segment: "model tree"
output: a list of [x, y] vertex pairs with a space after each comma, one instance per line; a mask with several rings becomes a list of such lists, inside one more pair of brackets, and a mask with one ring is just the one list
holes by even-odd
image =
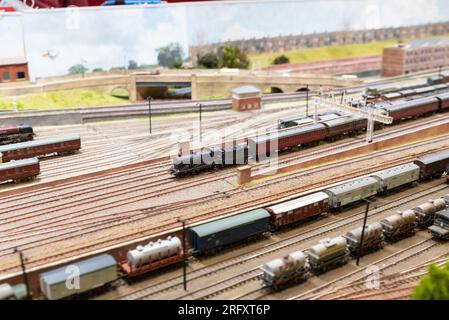
[[250, 66], [250, 62], [245, 52], [244, 52], [237, 46], [224, 46], [220, 48], [219, 54], [220, 62], [220, 66], [226, 68], [233, 68], [246, 69]]
[[157, 57], [159, 65], [166, 67], [175, 68], [179, 68], [182, 66], [183, 60], [183, 50], [180, 44], [178, 43], [170, 43], [169, 45], [157, 49], [155, 50], [159, 53]]
[[209, 69], [215, 69], [219, 67], [219, 59], [218, 55], [214, 52], [211, 52], [204, 55], [199, 58], [198, 63], [199, 65]]
[[68, 70], [70, 74], [83, 74], [88, 71], [88, 67], [87, 69], [83, 64], [78, 64], [71, 66]]
[[428, 275], [424, 276], [421, 280], [419, 284], [414, 290], [413, 294], [413, 298], [417, 300], [449, 300], [449, 263], [446, 263], [443, 267], [439, 267], [433, 264], [429, 266], [429, 271]]
[[129, 60], [128, 65], [128, 70], [134, 70], [138, 69], [138, 65], [136, 61], [134, 60]]
[[274, 59], [273, 64], [277, 65], [282, 64], [286, 64], [290, 62], [289, 58], [285, 55], [283, 54], [279, 56], [278, 56]]

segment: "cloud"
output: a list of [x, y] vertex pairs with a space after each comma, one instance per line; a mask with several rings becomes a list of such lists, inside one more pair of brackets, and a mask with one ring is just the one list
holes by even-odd
[[266, 34], [262, 32], [252, 29], [244, 27], [239, 24], [234, 24], [229, 27], [225, 30], [221, 36], [220, 41], [237, 40], [243, 39], [260, 38], [265, 36]]

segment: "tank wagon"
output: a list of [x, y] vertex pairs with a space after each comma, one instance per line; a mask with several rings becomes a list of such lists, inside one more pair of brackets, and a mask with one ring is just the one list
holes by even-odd
[[375, 173], [371, 174], [370, 176], [378, 180], [379, 184], [378, 193], [381, 194], [388, 192], [394, 189], [408, 185], [419, 180], [420, 168], [416, 165], [412, 163], [401, 165], [391, 168]]
[[274, 228], [278, 228], [311, 218], [319, 215], [326, 214], [329, 208], [329, 196], [323, 192], [319, 192], [302, 197], [265, 208], [271, 216], [270, 221]]
[[178, 262], [183, 260], [183, 248], [182, 241], [177, 237], [169, 237], [164, 240], [160, 239], [155, 242], [151, 242], [144, 246], [137, 246], [136, 249], [128, 251], [127, 256], [127, 260], [123, 261], [118, 264], [119, 268], [124, 274], [127, 277], [134, 277]]
[[449, 150], [445, 150], [440, 152], [428, 155], [423, 156], [414, 161], [414, 165], [415, 164], [420, 167], [420, 179], [428, 179], [441, 176], [446, 170], [449, 165]]
[[260, 236], [265, 233], [270, 231], [270, 226], [269, 221], [271, 216], [266, 209], [257, 209], [221, 219], [209, 222], [188, 229], [190, 246], [194, 254], [199, 255], [213, 253], [231, 244]]
[[27, 292], [26, 285], [24, 284], [19, 284], [12, 286], [7, 283], [2, 283], [4, 284], [0, 284], [0, 300], [21, 300], [26, 298], [27, 296]]
[[80, 135], [69, 135], [69, 136], [24, 142], [10, 145], [0, 146], [1, 162], [7, 162], [13, 160], [17, 160], [54, 154], [62, 155], [75, 152], [81, 148]]
[[368, 198], [377, 194], [377, 190], [379, 189], [379, 183], [377, 179], [370, 177], [364, 177], [333, 187], [324, 190], [329, 196], [329, 204], [330, 208], [334, 209], [341, 208], [347, 205], [355, 203], [365, 198]]
[[414, 208], [413, 210], [416, 216], [417, 220], [417, 224], [422, 227], [427, 227], [432, 224], [436, 212], [440, 211], [446, 208], [447, 205], [445, 200], [442, 198], [439, 199], [431, 200]]
[[306, 263], [306, 255], [301, 251], [295, 251], [281, 258], [272, 260], [264, 264], [261, 268], [263, 282], [264, 286], [272, 287], [276, 290], [284, 286], [298, 281], [304, 279], [308, 271]]
[[318, 244], [313, 246], [308, 250], [308, 254], [310, 269], [311, 272], [316, 273], [321, 273], [338, 266], [347, 262], [347, 258], [349, 253], [347, 249], [347, 242], [345, 238], [340, 236], [341, 237], [323, 239]]
[[416, 221], [416, 216], [413, 210], [405, 210], [405, 211], [397, 213], [387, 217], [379, 222], [382, 226], [384, 236], [387, 241], [395, 241], [403, 237], [411, 235], [415, 233]]
[[34, 136], [33, 128], [30, 125], [23, 124], [16, 126], [0, 127], [0, 145], [4, 145], [6, 144], [22, 142], [33, 140]]
[[26, 159], [14, 161], [9, 162], [0, 164], [0, 182], [6, 182], [10, 181], [15, 182], [30, 180], [36, 177], [40, 172], [40, 164], [38, 158], [29, 158], [31, 159]]
[[380, 249], [383, 245], [383, 233], [382, 224], [376, 222], [365, 226], [363, 242], [362, 247], [359, 253], [359, 248], [361, 240], [362, 232], [362, 227], [357, 228], [347, 232], [343, 237], [346, 238], [348, 244], [348, 248], [351, 254], [356, 255], [362, 255], [368, 252]]
[[[118, 276], [116, 260], [111, 256], [107, 254], [104, 254], [75, 263], [44, 273], [40, 275], [40, 284], [41, 290], [47, 299], [51, 300], [62, 299], [78, 294], [84, 293], [103, 286], [118, 279]], [[75, 280], [68, 287], [66, 284], [70, 275], [76, 276], [79, 275], [79, 283]]]
[[432, 236], [433, 237], [437, 239], [445, 239], [445, 240], [449, 239], [449, 209], [446, 209], [435, 213], [433, 224], [428, 229]]

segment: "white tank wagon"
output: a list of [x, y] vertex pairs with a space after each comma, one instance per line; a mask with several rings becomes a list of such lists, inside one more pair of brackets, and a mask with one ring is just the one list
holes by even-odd
[[[365, 226], [365, 232], [364, 230], [363, 242], [360, 254], [373, 250], [377, 250], [382, 246], [383, 240], [383, 232], [382, 225], [377, 222]], [[348, 244], [348, 248], [352, 254], [359, 255], [359, 248], [361, 240], [362, 232], [362, 227], [360, 227], [347, 232], [344, 238], [346, 238]]]
[[349, 253], [347, 247], [347, 241], [344, 237], [341, 236], [334, 238], [322, 239], [319, 244], [312, 246], [308, 251], [310, 270], [315, 273], [325, 272], [330, 269], [346, 262]]
[[377, 179], [370, 177], [364, 177], [333, 187], [324, 190], [329, 196], [329, 201], [330, 207], [334, 209], [343, 207], [343, 206], [355, 203], [363, 199], [376, 195], [379, 188], [379, 182]]
[[380, 221], [381, 226], [382, 225], [384, 237], [388, 240], [395, 240], [402, 236], [411, 235], [415, 233], [416, 221], [416, 216], [414, 211], [409, 209], [399, 213], [394, 214]]
[[434, 217], [436, 212], [443, 210], [447, 207], [446, 201], [442, 198], [438, 198], [440, 199], [431, 200], [414, 208], [414, 210], [417, 220], [418, 225], [423, 226], [421, 227], [426, 227], [430, 226], [433, 222]]
[[263, 272], [262, 277], [264, 285], [274, 287], [272, 288], [277, 289], [286, 284], [303, 279], [307, 272], [306, 263], [306, 255], [301, 251], [296, 251], [287, 255], [282, 258], [275, 259], [270, 261], [266, 263], [261, 267], [261, 271]]
[[385, 193], [397, 188], [405, 186], [410, 184], [419, 180], [420, 170], [419, 166], [412, 163], [409, 163], [391, 168], [371, 174], [370, 176], [378, 180], [379, 182], [379, 186], [378, 193]]
[[27, 291], [26, 286], [25, 284], [19, 284], [12, 286], [7, 283], [2, 283], [4, 284], [0, 284], [0, 300], [20, 300], [25, 299], [27, 295]]
[[181, 239], [177, 237], [168, 236], [165, 240], [160, 239], [155, 242], [151, 242], [144, 246], [138, 246], [134, 249], [127, 252], [127, 260], [123, 261], [118, 264], [121, 271], [128, 277], [132, 277], [140, 275], [144, 273], [176, 263], [183, 260], [184, 256], [184, 250]]

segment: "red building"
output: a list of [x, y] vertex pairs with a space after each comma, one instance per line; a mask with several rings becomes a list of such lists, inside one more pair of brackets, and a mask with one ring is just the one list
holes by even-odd
[[29, 81], [28, 63], [25, 58], [8, 58], [6, 59], [0, 59], [0, 83], [5, 83], [19, 81]]
[[261, 107], [261, 92], [259, 89], [252, 86], [242, 86], [232, 90], [232, 109], [235, 111], [242, 111], [260, 109]]
[[436, 68], [449, 65], [449, 38], [430, 38], [432, 39], [417, 40], [406, 43], [401, 43], [394, 46], [385, 47], [383, 51], [382, 68], [382, 76], [396, 76], [413, 72]]

